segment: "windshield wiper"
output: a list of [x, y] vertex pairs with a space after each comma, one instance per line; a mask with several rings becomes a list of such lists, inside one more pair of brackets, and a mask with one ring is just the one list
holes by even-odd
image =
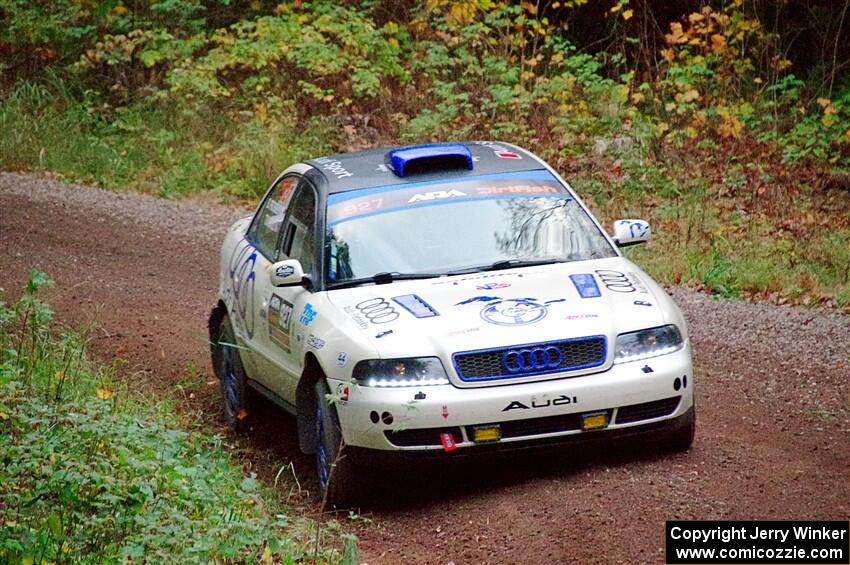
[[443, 276], [443, 274], [435, 273], [410, 273], [388, 272], [381, 272], [369, 277], [360, 278], [337, 282], [332, 282], [327, 285], [331, 289], [348, 288], [368, 284], [388, 284], [395, 281], [406, 280], [416, 280], [432, 278]]
[[512, 268], [545, 265], [565, 262], [565, 259], [553, 258], [547, 259], [516, 259], [500, 260], [495, 262], [488, 266], [482, 267], [479, 270], [486, 271], [490, 271], [510, 269]]

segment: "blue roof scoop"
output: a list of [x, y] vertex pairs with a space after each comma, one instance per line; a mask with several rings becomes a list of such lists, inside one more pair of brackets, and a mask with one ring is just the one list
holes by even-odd
[[417, 173], [432, 172], [462, 168], [473, 171], [473, 157], [468, 147], [460, 143], [435, 143], [403, 147], [391, 150], [385, 154], [385, 161], [388, 166], [397, 176], [402, 177]]

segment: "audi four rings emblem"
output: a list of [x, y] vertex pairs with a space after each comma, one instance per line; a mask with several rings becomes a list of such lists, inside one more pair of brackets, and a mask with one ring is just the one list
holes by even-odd
[[502, 366], [510, 373], [525, 373], [529, 372], [550, 370], [559, 368], [563, 360], [563, 356], [560, 350], [554, 346], [549, 346], [518, 350], [511, 350], [505, 353], [502, 358]]
[[382, 298], [374, 298], [359, 303], [354, 307], [359, 311], [373, 324], [379, 324], [392, 322], [398, 318], [399, 314], [391, 304]]
[[614, 292], [628, 293], [635, 292], [636, 288], [630, 279], [626, 274], [617, 271], [605, 270], [597, 270], [596, 273], [604, 285], [610, 290]]

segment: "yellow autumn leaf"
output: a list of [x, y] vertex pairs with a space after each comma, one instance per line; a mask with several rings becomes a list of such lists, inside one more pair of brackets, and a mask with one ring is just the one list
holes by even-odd
[[634, 104], [638, 104], [644, 101], [645, 97], [642, 93], [638, 92], [636, 92], [632, 94], [631, 99]]
[[845, 136], [849, 139], [847, 140], [850, 140], [850, 129], [849, 129], [845, 132]]
[[273, 556], [270, 547], [266, 546], [265, 550], [264, 550], [260, 559], [260, 562], [264, 564], [269, 564], [273, 563]]
[[[5, 413], [3, 412], [0, 412], [0, 420], [6, 420], [10, 417]], [[850, 134], [850, 131], [848, 131], [848, 134]]]
[[622, 15], [623, 19], [627, 21], [633, 17], [633, 11], [632, 9], [628, 9], [623, 11]]
[[665, 61], [670, 62], [674, 61], [675, 56], [675, 52], [672, 50], [674, 49], [666, 48], [665, 49], [661, 49], [660, 53]]
[[608, 11], [611, 13], [615, 13], [619, 11], [622, 7], [623, 6], [619, 3], [617, 3]]
[[824, 97], [818, 97], [816, 101], [818, 105], [819, 105], [823, 108], [825, 108], [831, 105], [832, 103], [833, 102], [829, 99]]
[[699, 13], [691, 13], [688, 17], [690, 24], [694, 24], [701, 21], [705, 19], [703, 15]]
[[113, 395], [113, 390], [107, 387], [101, 387], [96, 390], [96, 394], [98, 398], [102, 400], [106, 400], [110, 399]]
[[721, 121], [717, 128], [718, 133], [723, 137], [731, 137], [738, 138], [740, 135], [743, 128], [743, 125], [739, 119], [727, 112], [721, 112]]
[[690, 89], [684, 92], [676, 94], [675, 97], [676, 101], [682, 103], [689, 103], [694, 101], [700, 98], [699, 92], [695, 89]]
[[712, 51], [716, 53], [721, 53], [725, 49], [726, 43], [726, 39], [724, 36], [717, 34], [713, 34], [711, 37], [711, 41]]

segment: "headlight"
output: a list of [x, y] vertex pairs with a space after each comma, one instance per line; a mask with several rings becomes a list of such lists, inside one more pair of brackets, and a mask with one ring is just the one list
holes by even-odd
[[448, 377], [440, 360], [435, 357], [380, 360], [369, 360], [358, 362], [353, 371], [353, 377], [360, 386], [381, 387], [396, 387], [442, 385], [449, 384]]
[[668, 354], [680, 350], [684, 345], [681, 334], [676, 325], [667, 325], [659, 327], [618, 335], [616, 344], [615, 363], [622, 363], [635, 361]]

